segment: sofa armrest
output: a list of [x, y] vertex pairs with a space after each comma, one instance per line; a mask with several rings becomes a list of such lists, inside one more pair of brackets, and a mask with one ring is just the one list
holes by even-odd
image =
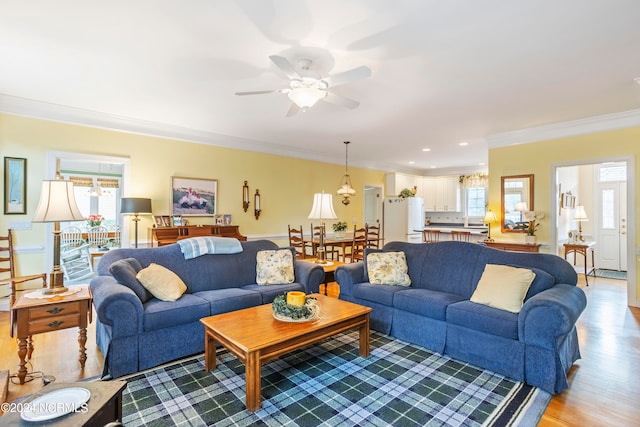
[[295, 281], [304, 285], [307, 294], [315, 293], [319, 293], [320, 285], [324, 280], [324, 271], [321, 265], [309, 262], [295, 262]]
[[567, 335], [574, 327], [587, 302], [584, 292], [576, 286], [564, 284], [559, 284], [551, 288], [539, 293], [527, 300], [520, 311], [518, 321], [519, 339], [526, 344], [555, 350], [557, 343], [557, 338]]
[[92, 279], [90, 283], [90, 287], [93, 297], [93, 301], [98, 319], [102, 323], [111, 327], [112, 331], [112, 339], [136, 335], [143, 332], [143, 309], [141, 300], [138, 297], [130, 288], [119, 283], [111, 276], [99, 276]]
[[340, 289], [340, 294], [351, 297], [352, 295], [352, 288], [354, 284], [365, 282], [365, 275], [364, 262], [360, 261], [355, 263], [342, 265], [337, 268], [335, 272], [335, 277]]

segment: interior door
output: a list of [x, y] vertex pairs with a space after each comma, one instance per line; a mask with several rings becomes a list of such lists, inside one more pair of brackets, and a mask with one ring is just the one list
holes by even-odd
[[600, 268], [614, 270], [626, 270], [626, 260], [627, 256], [626, 249], [626, 235], [627, 231], [626, 224], [626, 183], [604, 182], [598, 183], [598, 228], [597, 267]]
[[383, 201], [382, 194], [382, 188], [373, 186], [365, 186], [364, 191], [364, 223], [370, 225], [380, 226], [382, 214], [382, 205]]

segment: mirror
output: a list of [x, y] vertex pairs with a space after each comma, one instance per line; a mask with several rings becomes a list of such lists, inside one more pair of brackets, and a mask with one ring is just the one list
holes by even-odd
[[526, 211], [534, 211], [534, 199], [533, 195], [534, 183], [534, 174], [527, 175], [505, 176], [501, 177], [501, 210], [502, 215], [501, 226], [502, 232], [518, 232], [523, 233], [526, 231], [527, 223], [525, 216]]

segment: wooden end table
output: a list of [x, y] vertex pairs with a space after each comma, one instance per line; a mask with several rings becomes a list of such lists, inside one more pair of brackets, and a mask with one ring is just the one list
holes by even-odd
[[86, 354], [87, 326], [92, 320], [92, 312], [91, 308], [92, 296], [87, 285], [80, 285], [81, 290], [71, 295], [46, 298], [29, 298], [24, 294], [19, 297], [11, 307], [15, 321], [11, 327], [12, 336], [17, 336], [18, 342], [18, 354], [20, 361], [18, 376], [20, 384], [24, 384], [27, 373], [26, 364], [26, 359], [30, 359], [34, 349], [32, 335], [68, 328], [79, 327], [79, 362], [83, 369], [87, 358]]
[[[327, 261], [327, 264], [316, 264], [322, 266], [325, 274], [323, 283], [325, 287], [324, 290], [324, 295], [327, 296], [328, 294], [328, 283], [335, 281], [335, 270], [341, 265], [345, 265], [345, 262], [335, 261]], [[310, 262], [315, 263], [315, 258], [310, 259], [303, 259], [297, 261]]]
[[320, 307], [320, 316], [316, 320], [302, 323], [284, 322], [274, 318], [271, 304], [263, 305], [208, 317], [201, 319], [205, 329], [205, 371], [216, 369], [216, 343], [220, 344], [239, 359], [245, 366], [246, 380], [246, 406], [249, 411], [257, 411], [261, 406], [261, 365], [284, 354], [348, 330], [357, 328], [359, 332], [359, 354], [363, 357], [368, 357], [370, 352], [369, 333], [369, 315], [371, 308], [314, 293]]
[[[565, 260], [568, 254], [573, 253], [574, 255], [573, 265], [576, 266], [576, 254], [582, 255], [584, 259], [584, 271], [586, 286], [589, 286], [588, 281], [588, 275], [592, 272], [594, 272], [594, 278], [595, 276], [595, 249], [596, 241], [591, 242], [569, 243], [564, 244], [564, 256]], [[591, 253], [592, 266], [589, 270], [588, 266], [588, 254]]]

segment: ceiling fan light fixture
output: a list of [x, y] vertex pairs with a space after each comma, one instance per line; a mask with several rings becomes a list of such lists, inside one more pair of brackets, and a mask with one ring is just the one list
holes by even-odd
[[293, 89], [288, 93], [288, 97], [299, 107], [304, 111], [313, 106], [319, 100], [327, 96], [327, 92], [325, 91], [310, 87], [299, 87]]

